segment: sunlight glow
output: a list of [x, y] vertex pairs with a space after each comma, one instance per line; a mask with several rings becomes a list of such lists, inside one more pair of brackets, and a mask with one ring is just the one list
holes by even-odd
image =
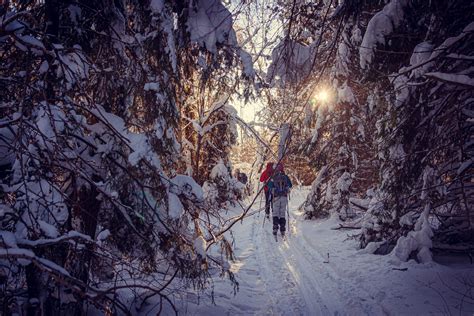
[[332, 97], [332, 95], [329, 89], [327, 88], [322, 88], [318, 89], [313, 98], [313, 101], [316, 103], [322, 104], [326, 104], [330, 102]]

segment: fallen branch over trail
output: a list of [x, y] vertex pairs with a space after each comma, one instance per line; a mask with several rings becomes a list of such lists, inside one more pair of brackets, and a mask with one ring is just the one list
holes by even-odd
[[363, 227], [357, 226], [351, 226], [347, 225], [339, 224], [339, 227], [334, 227], [330, 229], [334, 230], [338, 230], [342, 229], [353, 230], [361, 229]]

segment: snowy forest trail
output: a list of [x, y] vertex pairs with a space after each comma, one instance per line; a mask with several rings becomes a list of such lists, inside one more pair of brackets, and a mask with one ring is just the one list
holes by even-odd
[[[305, 189], [296, 189], [292, 194], [290, 201], [290, 224], [291, 230], [285, 240], [281, 240], [280, 235], [276, 243], [271, 231], [272, 227], [271, 220], [265, 220], [263, 211], [246, 219], [234, 227], [232, 234], [235, 239], [235, 252], [237, 260], [231, 266], [239, 284], [239, 289], [235, 294], [227, 279], [214, 278], [214, 304], [209, 296], [199, 297], [195, 294], [189, 295], [184, 299], [180, 311], [187, 315], [371, 315], [444, 314], [458, 303], [458, 298], [442, 283], [448, 280], [459, 280], [473, 274], [472, 269], [453, 270], [436, 264], [422, 265], [412, 262], [403, 263], [394, 261], [391, 256], [377, 256], [358, 251], [356, 241], [348, 239], [350, 232], [331, 229], [338, 226], [338, 220], [334, 218], [318, 221], [306, 221], [298, 210], [307, 193]], [[251, 211], [259, 211], [258, 202]], [[446, 301], [440, 300], [440, 293]]]
[[283, 315], [287, 314], [300, 315], [342, 315], [348, 310], [361, 314], [384, 314], [379, 308], [371, 308], [377, 304], [362, 304], [362, 302], [369, 302], [374, 299], [357, 289], [328, 263], [327, 258], [303, 233], [302, 221], [297, 209], [301, 201], [300, 196], [296, 196], [289, 202], [291, 211], [289, 224], [291, 230], [287, 238], [276, 242], [271, 234], [271, 222], [267, 222], [264, 227], [258, 229], [261, 224], [261, 218], [255, 217], [252, 224], [256, 228], [252, 230], [256, 244], [257, 261], [262, 268], [261, 273], [268, 292], [273, 294], [273, 299], [283, 303], [277, 313]]

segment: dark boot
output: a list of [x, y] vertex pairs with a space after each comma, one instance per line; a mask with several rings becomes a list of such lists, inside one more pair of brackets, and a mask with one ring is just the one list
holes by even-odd
[[276, 235], [278, 230], [279, 222], [279, 218], [275, 216], [273, 218], [273, 235], [277, 236]]
[[286, 226], [285, 228], [286, 223], [286, 219], [284, 217], [279, 219], [280, 221], [279, 220], [280, 227], [280, 231], [282, 236], [285, 236]]

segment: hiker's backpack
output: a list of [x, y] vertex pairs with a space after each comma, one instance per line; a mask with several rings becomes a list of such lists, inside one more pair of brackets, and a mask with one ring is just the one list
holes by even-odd
[[287, 196], [289, 187], [286, 175], [282, 173], [277, 173], [273, 178], [274, 195], [277, 196]]

